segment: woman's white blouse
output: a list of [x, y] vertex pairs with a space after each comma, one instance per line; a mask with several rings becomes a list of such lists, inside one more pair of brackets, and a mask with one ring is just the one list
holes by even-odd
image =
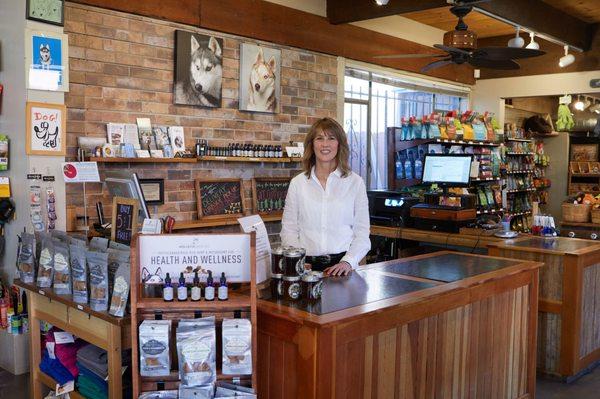
[[332, 172], [327, 179], [325, 190], [321, 185], [316, 176], [313, 168], [310, 179], [303, 173], [292, 179], [288, 189], [282, 221], [281, 239], [283, 245], [287, 245], [305, 248], [307, 255], [314, 256], [347, 252], [341, 261], [347, 261], [355, 269], [361, 259], [366, 255], [370, 248], [369, 230], [370, 226], [368, 203], [365, 184], [360, 176], [352, 172], [343, 178], [339, 170]]

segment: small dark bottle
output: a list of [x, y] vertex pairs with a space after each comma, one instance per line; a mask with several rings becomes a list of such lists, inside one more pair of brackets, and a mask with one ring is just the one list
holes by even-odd
[[194, 278], [193, 281], [193, 285], [191, 289], [191, 300], [194, 301], [200, 301], [201, 297], [201, 289], [199, 279], [198, 272], [195, 272]]
[[197, 139], [195, 146], [195, 154], [197, 157], [201, 156], [201, 140], [199, 139]]
[[209, 270], [208, 273], [207, 281], [205, 291], [205, 300], [210, 301], [214, 301], [215, 297], [215, 292], [214, 283], [212, 275], [212, 271]]
[[283, 156], [282, 146], [280, 145], [278, 145], [277, 148], [277, 156], [278, 158], [282, 158]]
[[258, 157], [263, 158], [264, 156], [264, 150], [262, 145], [259, 145], [258, 148], [258, 153], [259, 151]]
[[235, 155], [233, 156], [239, 157], [241, 156], [241, 152], [240, 145], [241, 144], [237, 143], [235, 145]]
[[274, 149], [272, 145], [269, 145], [269, 153], [268, 157], [271, 158], [275, 157], [274, 156]]
[[255, 156], [255, 152], [254, 150], [255, 146], [253, 145], [249, 145], [249, 157], [253, 157]]
[[168, 302], [172, 302], [174, 297], [173, 294], [173, 288], [171, 284], [171, 279], [169, 273], [167, 273], [164, 281], [163, 292], [163, 300]]
[[220, 278], [220, 285], [218, 289], [218, 300], [223, 301], [227, 300], [228, 298], [228, 289], [225, 274], [223, 271]]
[[185, 278], [182, 271], [180, 274], [179, 280], [179, 284], [177, 289], [177, 293], [178, 301], [187, 301], [188, 292], [187, 289], [185, 281]]

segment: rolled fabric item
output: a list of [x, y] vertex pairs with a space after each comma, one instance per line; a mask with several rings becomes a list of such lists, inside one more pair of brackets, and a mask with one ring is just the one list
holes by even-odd
[[40, 370], [54, 379], [58, 384], [63, 385], [70, 381], [74, 380], [75, 378], [71, 373], [61, 362], [56, 359], [51, 359], [49, 356], [48, 351], [44, 349], [41, 361], [39, 365]]

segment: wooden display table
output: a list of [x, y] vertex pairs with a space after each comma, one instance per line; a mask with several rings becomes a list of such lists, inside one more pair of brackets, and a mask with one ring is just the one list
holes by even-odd
[[540, 372], [563, 377], [568, 381], [572, 380], [575, 376], [600, 358], [600, 302], [597, 297], [597, 293], [600, 288], [600, 243], [594, 241], [560, 237], [552, 239], [546, 239], [539, 237], [527, 237], [490, 245], [490, 255], [544, 262], [540, 275], [538, 356], [537, 367]]
[[537, 317], [538, 269], [542, 263], [505, 259], [443, 251], [435, 253], [360, 267], [348, 277], [325, 279], [322, 300], [314, 305], [265, 299], [258, 302], [258, 385], [261, 398], [343, 398], [474, 397], [533, 398], [535, 393], [535, 350]]
[[[41, 359], [41, 343], [40, 322], [45, 321], [107, 351], [108, 357], [108, 397], [118, 399], [122, 397], [121, 351], [131, 347], [131, 326], [129, 317], [120, 318], [112, 316], [105, 312], [97, 312], [85, 305], [78, 304], [73, 302], [70, 295], [58, 295], [53, 293], [52, 289], [40, 289], [34, 285], [15, 280], [14, 284], [28, 291], [28, 311], [30, 327], [31, 397], [35, 399], [43, 398], [43, 385], [52, 389], [56, 389], [56, 382], [48, 375], [40, 371], [39, 366]], [[84, 398], [76, 391], [70, 393], [70, 398]]]

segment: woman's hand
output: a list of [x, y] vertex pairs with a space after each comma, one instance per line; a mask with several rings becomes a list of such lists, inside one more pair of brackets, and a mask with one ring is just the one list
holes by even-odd
[[324, 270], [324, 274], [328, 276], [343, 276], [347, 275], [352, 271], [352, 267], [351, 266], [348, 262], [344, 261], [337, 263], [337, 264], [327, 268]]

